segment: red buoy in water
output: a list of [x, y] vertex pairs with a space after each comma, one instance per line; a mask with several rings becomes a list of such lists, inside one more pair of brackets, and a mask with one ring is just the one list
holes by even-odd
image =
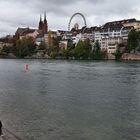
[[26, 71], [28, 71], [28, 64], [26, 64]]

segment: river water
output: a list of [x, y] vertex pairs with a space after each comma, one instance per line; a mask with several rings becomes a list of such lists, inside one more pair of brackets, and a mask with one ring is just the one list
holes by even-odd
[[[126, 62], [104, 61], [97, 61], [93, 62], [87, 61], [64, 61], [56, 60], [58, 61], [50, 60], [18, 60], [0, 59], [0, 119], [2, 120], [4, 127], [19, 137], [24, 140], [136, 140], [140, 139], [140, 62]], [[29, 64], [29, 70], [25, 71], [25, 64]]]

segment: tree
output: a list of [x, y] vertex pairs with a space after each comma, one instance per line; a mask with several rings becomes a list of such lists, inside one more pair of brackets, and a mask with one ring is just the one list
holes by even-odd
[[60, 50], [59, 45], [59, 44], [62, 39], [62, 37], [60, 36], [56, 36], [58, 37], [53, 37], [52, 40], [53, 44], [52, 42], [54, 49], [55, 47], [56, 52], [59, 53], [59, 48]]
[[105, 53], [101, 52], [100, 47], [100, 45], [98, 41], [97, 40], [94, 44], [93, 48], [94, 46], [94, 48], [90, 53], [90, 58], [96, 60], [100, 60], [104, 58], [105, 57]]
[[118, 48], [115, 53], [112, 54], [114, 55], [116, 60], [120, 60], [120, 59], [122, 55], [122, 54]]
[[4, 45], [2, 49], [2, 52], [4, 52], [8, 54], [10, 51], [10, 47], [9, 47], [5, 45]]
[[58, 48], [59, 47], [59, 43], [62, 39], [62, 37], [60, 36], [56, 36], [58, 37], [53, 37], [53, 46]]
[[16, 55], [21, 58], [25, 58], [24, 57], [31, 54], [31, 52], [32, 54], [35, 49], [35, 45], [32, 39], [33, 38], [22, 38], [24, 39], [19, 39], [16, 43]]
[[38, 47], [39, 50], [45, 50], [46, 48], [44, 41], [43, 43], [42, 41]]
[[13, 46], [7, 46], [5, 44], [1, 50], [1, 52], [5, 53], [6, 54], [11, 53], [15, 54], [16, 53], [16, 49], [15, 46], [11, 45]]
[[92, 47], [89, 39], [86, 39], [84, 42], [84, 43], [87, 48], [91, 48]]
[[50, 49], [53, 45], [52, 36], [52, 32], [50, 30], [48, 33], [48, 45]]
[[69, 58], [70, 54], [70, 53], [69, 49], [65, 49], [67, 50], [63, 49], [62, 52], [62, 57], [66, 58], [67, 60]]
[[57, 53], [52, 51], [50, 54], [50, 57], [53, 59], [55, 59], [57, 55]]
[[128, 36], [128, 50], [130, 53], [133, 49], [135, 53], [135, 49], [138, 47], [139, 43], [139, 33], [134, 29], [132, 30], [131, 31]]
[[72, 49], [73, 47], [74, 49], [74, 45], [72, 40], [70, 39], [68, 39], [68, 42], [67, 47]]
[[74, 56], [78, 59], [83, 56], [84, 46], [83, 41], [80, 40], [76, 46], [74, 50]]
[[99, 52], [100, 50], [100, 45], [97, 39], [94, 46], [94, 48], [95, 52]]

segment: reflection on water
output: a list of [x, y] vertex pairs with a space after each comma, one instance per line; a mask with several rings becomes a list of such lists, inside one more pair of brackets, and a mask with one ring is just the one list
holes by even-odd
[[[140, 63], [136, 62], [103, 62], [69, 61], [59, 61], [37, 60], [0, 60], [0, 117], [4, 123], [5, 127], [23, 139], [30, 140], [94, 140], [133, 140], [140, 138]], [[26, 73], [25, 66], [27, 63], [29, 66], [29, 71]]]

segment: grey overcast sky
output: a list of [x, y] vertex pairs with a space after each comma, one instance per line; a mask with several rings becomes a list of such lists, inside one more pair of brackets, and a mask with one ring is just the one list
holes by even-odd
[[43, 14], [46, 10], [49, 29], [67, 29], [68, 23], [71, 16], [76, 12], [80, 12], [84, 14], [86, 18], [88, 26], [102, 25], [106, 22], [111, 21], [130, 18], [135, 18], [139, 20], [140, 20], [140, 0], [0, 0], [0, 36], [2, 36], [8, 34], [14, 34], [15, 30], [19, 27], [25, 27], [29, 26], [30, 27], [37, 28], [38, 26], [39, 17], [41, 13]]

